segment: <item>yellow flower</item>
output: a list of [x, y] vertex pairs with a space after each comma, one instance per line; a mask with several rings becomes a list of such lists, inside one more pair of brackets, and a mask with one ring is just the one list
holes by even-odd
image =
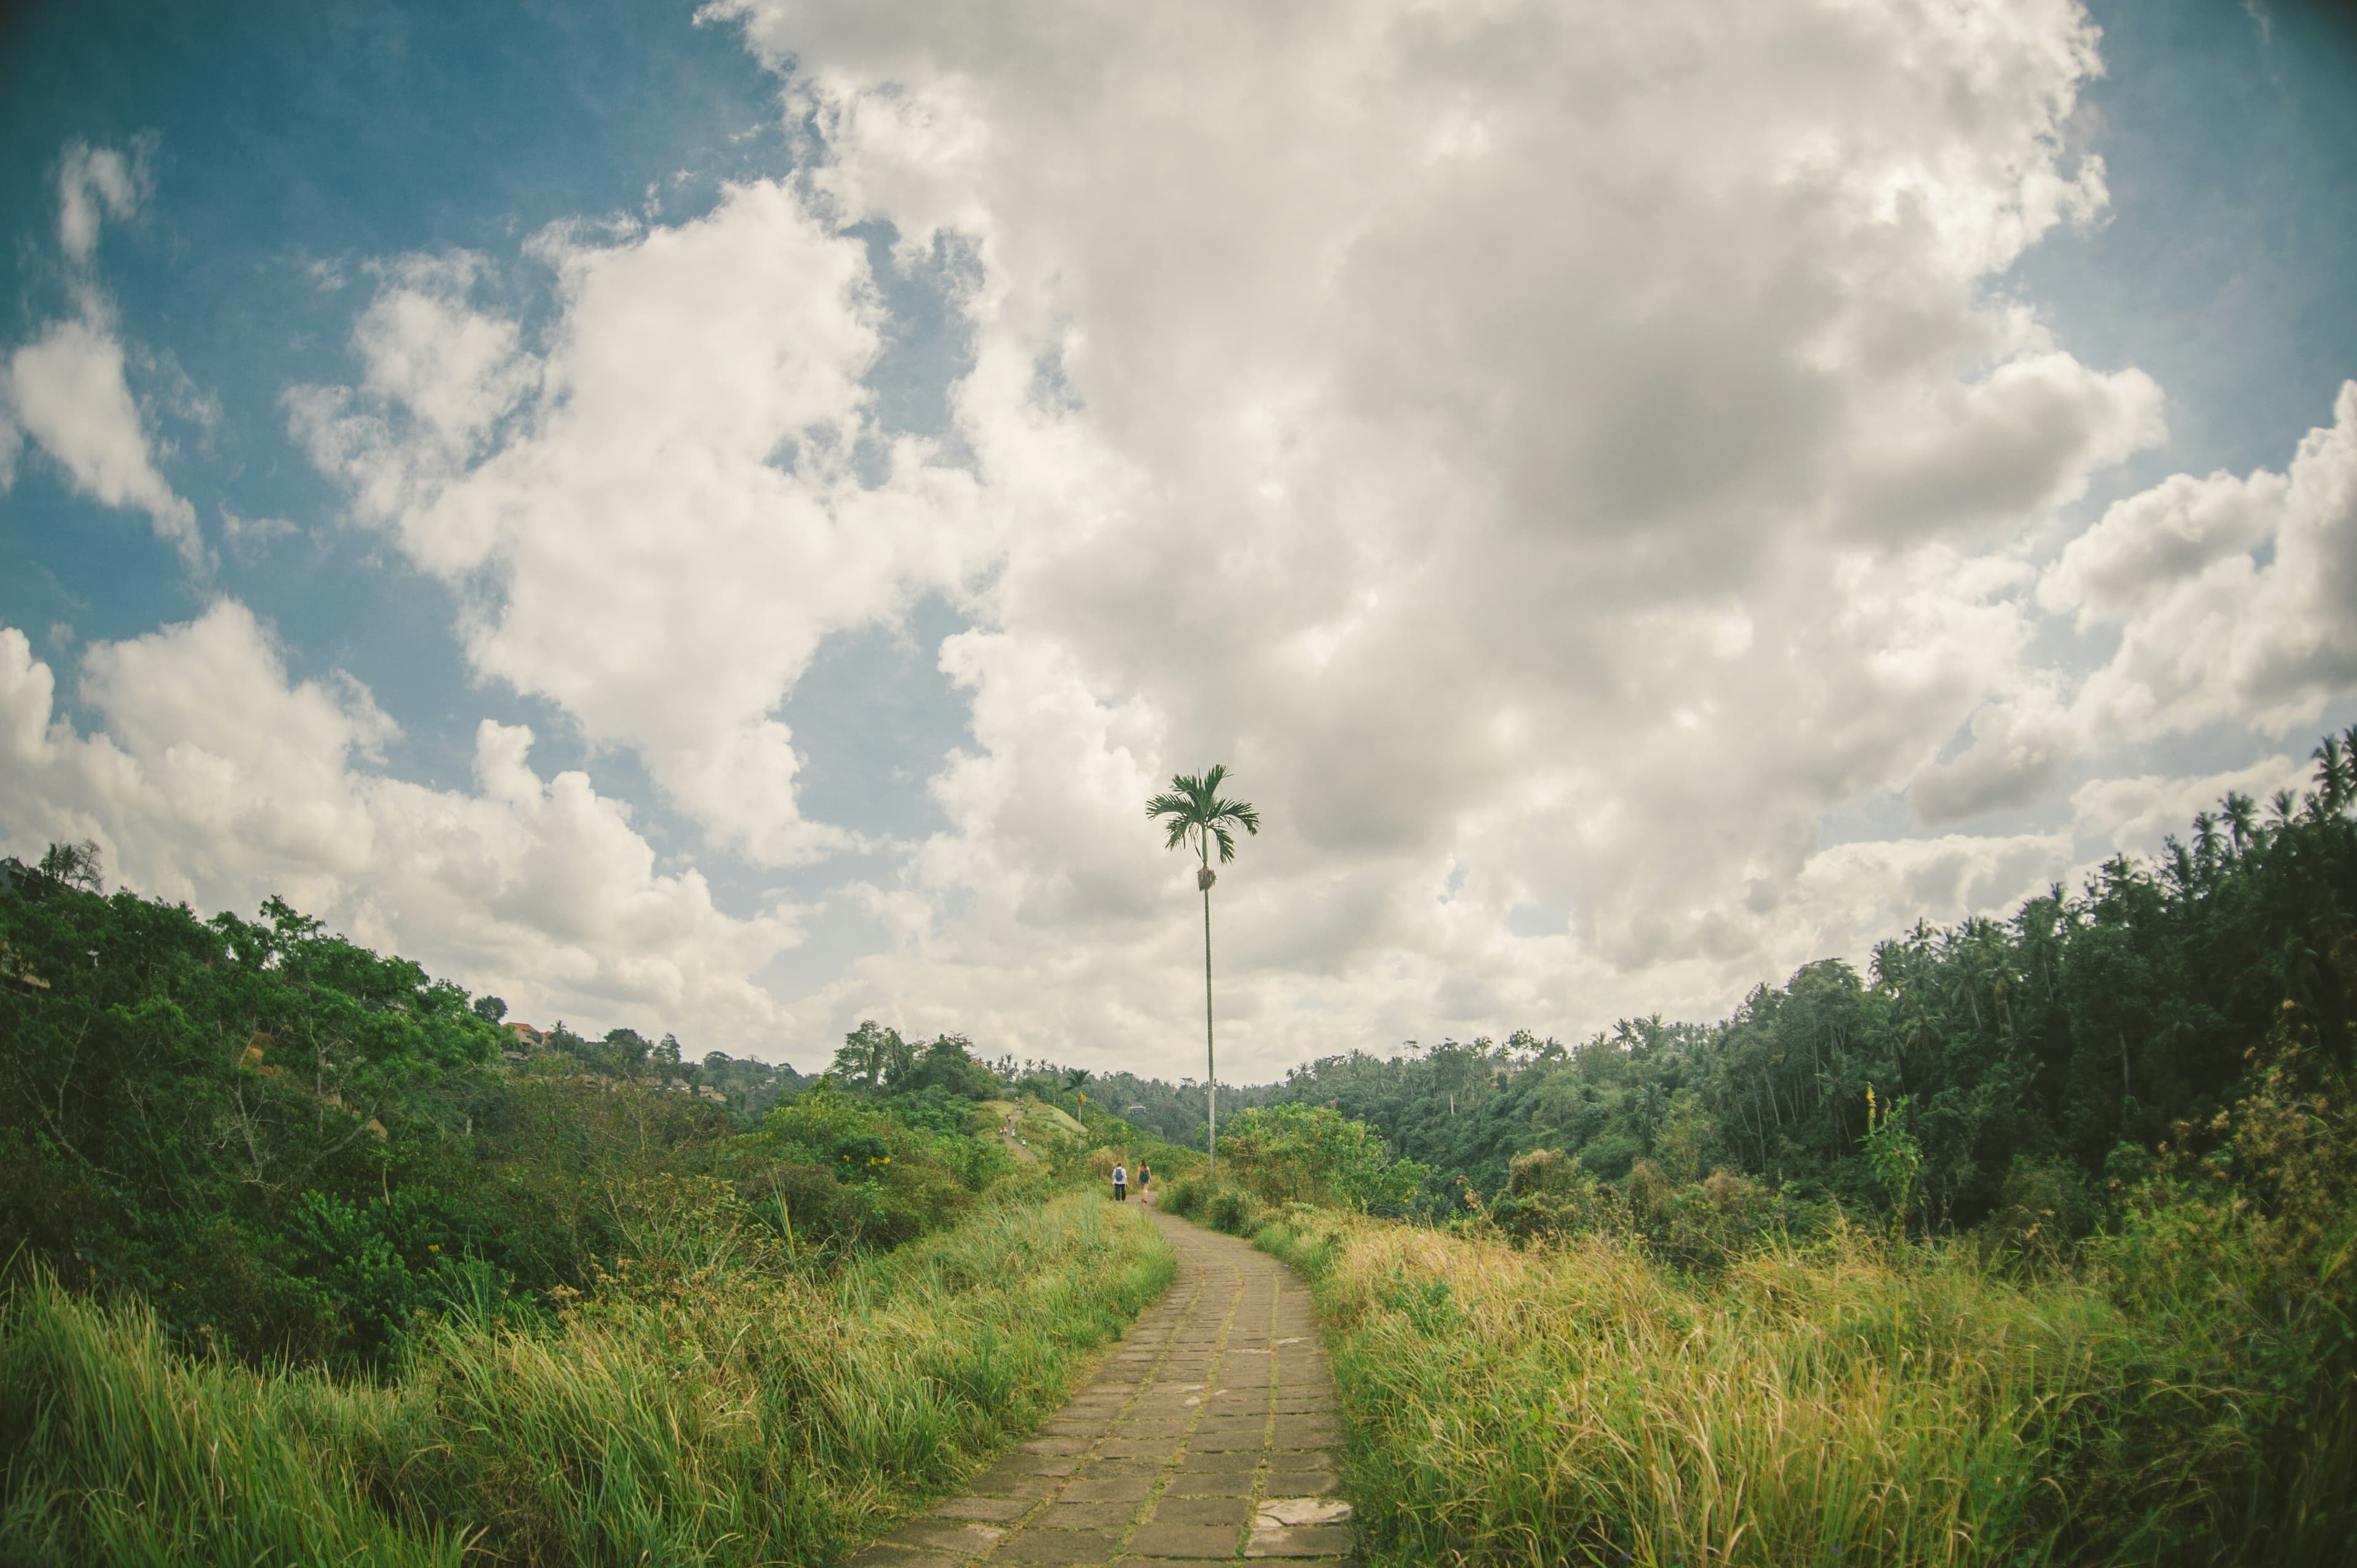
[[429, 1244], [428, 1252], [439, 1253], [441, 1250], [440, 1244]]

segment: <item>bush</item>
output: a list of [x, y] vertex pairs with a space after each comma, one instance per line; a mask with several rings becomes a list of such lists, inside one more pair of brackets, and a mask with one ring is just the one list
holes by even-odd
[[1627, 1214], [1619, 1191], [1596, 1180], [1587, 1170], [1581, 1156], [1541, 1148], [1510, 1159], [1506, 1191], [1490, 1207], [1490, 1219], [1510, 1238], [1520, 1245], [1586, 1231], [1617, 1231], [1626, 1228]]
[[798, 1235], [813, 1247], [899, 1246], [953, 1221], [969, 1207], [979, 1186], [1011, 1165], [1000, 1152], [964, 1135], [946, 1136], [907, 1125], [871, 1102], [846, 1095], [823, 1083], [780, 1103], [745, 1144], [784, 1162], [825, 1170], [845, 1191], [808, 1221], [797, 1219]]
[[1430, 1171], [1414, 1161], [1394, 1161], [1381, 1137], [1364, 1122], [1346, 1118], [1333, 1108], [1286, 1103], [1243, 1110], [1233, 1117], [1221, 1142], [1233, 1177], [1264, 1203], [1279, 1206], [1290, 1203], [1327, 1204], [1389, 1216], [1405, 1212]]
[[1200, 1176], [1189, 1176], [1168, 1184], [1164, 1190], [1161, 1204], [1166, 1210], [1175, 1215], [1192, 1219], [1200, 1219], [1211, 1188], [1211, 1183]]
[[1249, 1191], [1224, 1181], [1216, 1181], [1203, 1176], [1190, 1175], [1168, 1185], [1160, 1202], [1166, 1210], [1232, 1235], [1250, 1236], [1263, 1223], [1266, 1211]]

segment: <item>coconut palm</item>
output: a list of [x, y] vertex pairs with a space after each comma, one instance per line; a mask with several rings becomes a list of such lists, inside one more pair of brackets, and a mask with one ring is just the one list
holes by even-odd
[[1201, 777], [1174, 775], [1169, 790], [1153, 797], [1145, 807], [1149, 820], [1164, 820], [1168, 831], [1167, 850], [1191, 844], [1199, 854], [1198, 886], [1202, 896], [1204, 914], [1207, 1079], [1207, 1142], [1211, 1173], [1216, 1174], [1216, 1069], [1213, 1046], [1210, 891], [1217, 878], [1211, 864], [1211, 846], [1216, 843], [1222, 865], [1232, 860], [1236, 852], [1232, 827], [1256, 835], [1260, 825], [1256, 811], [1250, 803], [1222, 799], [1217, 792], [1225, 777], [1224, 765], [1216, 765]]

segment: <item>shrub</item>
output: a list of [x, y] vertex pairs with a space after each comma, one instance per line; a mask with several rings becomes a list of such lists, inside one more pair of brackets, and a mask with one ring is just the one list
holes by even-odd
[[1430, 1171], [1415, 1161], [1394, 1161], [1381, 1136], [1362, 1122], [1348, 1119], [1332, 1108], [1285, 1103], [1245, 1109], [1232, 1118], [1222, 1142], [1233, 1177], [1264, 1203], [1277, 1205], [1300, 1202], [1333, 1205], [1394, 1216], [1405, 1211]]
[[1204, 1215], [1208, 1223], [1215, 1229], [1234, 1235], [1247, 1235], [1255, 1227], [1260, 1210], [1250, 1194], [1237, 1187], [1222, 1185], [1211, 1190], [1204, 1206]]
[[1541, 1148], [1510, 1159], [1506, 1189], [1489, 1208], [1490, 1218], [1506, 1236], [1521, 1245], [1586, 1231], [1625, 1229], [1626, 1211], [1618, 1190], [1597, 1181], [1586, 1169], [1582, 1156]]
[[1162, 1207], [1172, 1214], [1189, 1219], [1200, 1219], [1211, 1190], [1211, 1184], [1200, 1176], [1189, 1176], [1174, 1181], [1166, 1187], [1161, 1200]]

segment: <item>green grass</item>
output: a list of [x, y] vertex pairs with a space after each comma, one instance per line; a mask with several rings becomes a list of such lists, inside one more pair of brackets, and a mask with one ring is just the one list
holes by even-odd
[[2130, 1315], [2093, 1274], [2020, 1283], [1987, 1270], [1967, 1246], [1895, 1245], [1854, 1234], [1759, 1251], [1706, 1280], [1668, 1269], [1628, 1240], [1590, 1235], [1523, 1252], [1497, 1241], [1297, 1208], [1256, 1239], [1310, 1274], [1324, 1311], [1351, 1428], [1350, 1477], [1366, 1546], [1392, 1563], [1727, 1565], [2165, 1563], [2322, 1564], [2352, 1561], [2357, 1430], [2345, 1371], [2305, 1386], [2269, 1385], [2248, 1318], [2149, 1320]]
[[0, 1560], [32, 1563], [732, 1564], [823, 1563], [908, 1507], [956, 1483], [988, 1453], [1057, 1408], [1078, 1365], [1167, 1286], [1175, 1264], [1152, 1225], [1089, 1194], [987, 1202], [959, 1226], [816, 1284], [786, 1272], [728, 1262], [614, 1282], [546, 1327], [520, 1329], [453, 1321], [420, 1326], [398, 1376], [357, 1385], [307, 1369], [264, 1372], [172, 1351], [144, 1305], [96, 1305], [36, 1277], [13, 1290], [0, 1320]]

